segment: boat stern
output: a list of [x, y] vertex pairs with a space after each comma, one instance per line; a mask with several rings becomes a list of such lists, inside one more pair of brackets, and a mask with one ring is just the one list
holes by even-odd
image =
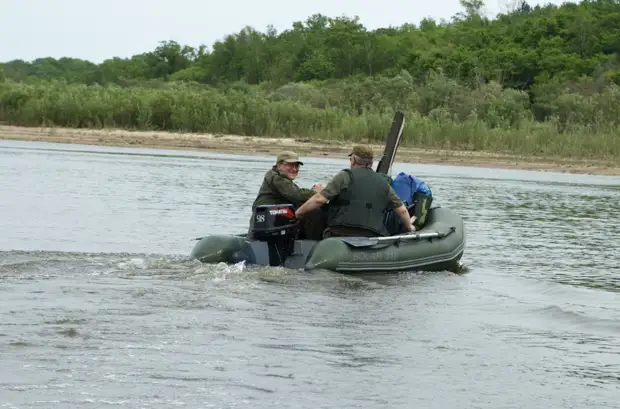
[[190, 254], [190, 258], [205, 263], [217, 263], [221, 262], [230, 263], [235, 262], [239, 253], [248, 245], [243, 237], [231, 235], [213, 235], [203, 237], [196, 243]]

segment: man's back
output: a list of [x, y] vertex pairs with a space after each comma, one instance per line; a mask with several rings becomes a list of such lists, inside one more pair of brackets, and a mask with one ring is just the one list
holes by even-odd
[[390, 179], [385, 175], [377, 173], [372, 169], [374, 157], [372, 148], [364, 145], [355, 145], [348, 156], [350, 168], [339, 172], [320, 193], [312, 197], [295, 212], [297, 218], [307, 219], [309, 214], [322, 206], [328, 204], [327, 226], [322, 237], [364, 235], [368, 236], [389, 234], [383, 222], [386, 208], [394, 209], [401, 219], [406, 231], [413, 231], [407, 210], [392, 188]]
[[353, 168], [340, 171], [321, 193], [329, 200], [327, 226], [333, 231], [350, 231], [353, 235], [363, 229], [372, 235], [386, 235], [387, 231], [383, 223], [385, 209], [389, 207], [396, 207], [402, 204], [398, 198], [394, 199], [395, 195], [389, 184], [383, 176], [378, 174], [370, 168]]

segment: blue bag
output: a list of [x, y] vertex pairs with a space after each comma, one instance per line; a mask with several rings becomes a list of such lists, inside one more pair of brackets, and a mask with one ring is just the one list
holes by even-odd
[[420, 192], [430, 196], [432, 196], [431, 190], [426, 183], [416, 177], [401, 171], [392, 182], [392, 187], [398, 196], [405, 204], [407, 206], [411, 205], [413, 201], [413, 196], [416, 192]]
[[[397, 195], [404, 203], [406, 207], [408, 207], [413, 204], [413, 197], [415, 193], [420, 192], [430, 196], [432, 196], [431, 190], [427, 184], [414, 176], [401, 172], [392, 180], [392, 187], [395, 191]], [[390, 235], [405, 233], [401, 225], [399, 216], [394, 211], [390, 210], [386, 212], [384, 219], [384, 223]]]

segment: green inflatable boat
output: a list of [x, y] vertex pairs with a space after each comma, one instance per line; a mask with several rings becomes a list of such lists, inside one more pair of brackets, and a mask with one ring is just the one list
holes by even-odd
[[[230, 235], [214, 235], [198, 238], [190, 257], [205, 263], [237, 263], [243, 261], [250, 265], [277, 266], [306, 270], [325, 269], [349, 274], [412, 271], [446, 271], [460, 272], [460, 262], [465, 246], [465, 234], [463, 221], [459, 215], [447, 208], [435, 207], [430, 210], [424, 227], [415, 233], [383, 237], [332, 237], [318, 241], [296, 239], [298, 228], [292, 204], [258, 206], [252, 214], [253, 223], [248, 234]], [[404, 116], [402, 112], [396, 112], [386, 143], [385, 149], [376, 171], [386, 175], [390, 172], [404, 127]]]
[[253, 226], [249, 236], [245, 234], [235, 235], [213, 235], [199, 238], [191, 253], [191, 258], [206, 263], [237, 263], [243, 261], [250, 265], [281, 266], [286, 268], [307, 270], [324, 269], [348, 274], [417, 271], [460, 271], [460, 262], [465, 246], [465, 235], [463, 222], [460, 216], [447, 208], [435, 207], [429, 211], [428, 220], [423, 229], [418, 232], [386, 237], [332, 237], [318, 241], [295, 239], [297, 228], [292, 205], [268, 205], [257, 207], [253, 216], [257, 221]]

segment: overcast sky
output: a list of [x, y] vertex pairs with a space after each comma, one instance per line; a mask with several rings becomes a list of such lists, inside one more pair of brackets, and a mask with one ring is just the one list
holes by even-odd
[[[85, 59], [98, 63], [113, 56], [126, 57], [155, 49], [159, 41], [170, 40], [196, 47], [202, 44], [209, 46], [226, 35], [236, 32], [248, 25], [263, 32], [270, 23], [279, 31], [290, 28], [294, 21], [302, 21], [312, 14], [319, 13], [332, 17], [343, 15], [360, 17], [361, 22], [369, 29], [412, 23], [418, 24], [422, 18], [448, 19], [461, 10], [458, 0], [302, 0], [238, 0], [232, 1], [196, 0], [0, 0], [0, 62], [15, 59], [29, 60], [47, 56], [58, 58], [65, 56]], [[514, 6], [517, 0], [487, 0], [485, 10], [489, 18]], [[561, 4], [562, 0], [537, 1], [531, 0], [529, 5], [550, 3]]]

